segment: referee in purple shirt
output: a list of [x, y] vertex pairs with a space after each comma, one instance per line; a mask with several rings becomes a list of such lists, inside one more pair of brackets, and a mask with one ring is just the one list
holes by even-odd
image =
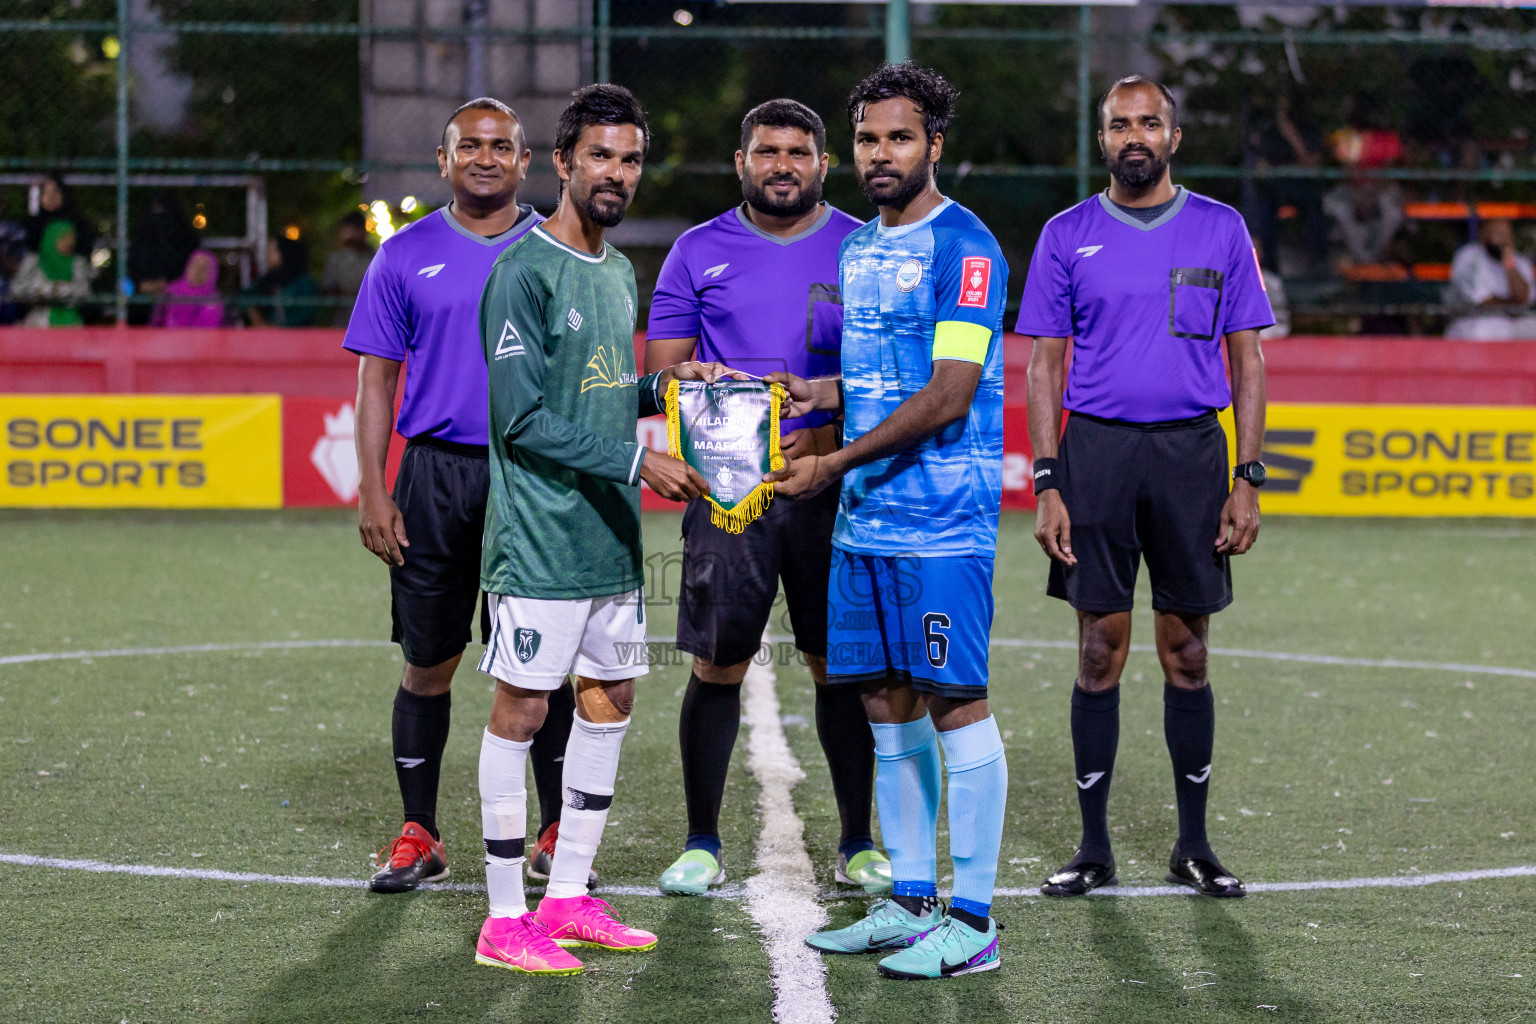
[[[740, 716], [740, 687], [750, 660], [757, 655], [783, 580], [785, 607], [775, 629], [792, 633], [816, 683], [816, 725], [828, 762], [842, 827], [834, 879], [875, 892], [890, 889], [889, 862], [870, 837], [875, 747], [859, 695], [856, 687], [826, 686], [828, 584], [838, 496], [835, 487], [808, 501], [777, 500], [740, 535], [712, 525], [706, 501], [696, 499], [686, 510], [677, 646], [694, 657], [678, 723], [688, 827], [683, 853], [660, 877], [660, 889], [670, 894], [701, 894], [724, 881], [718, 819]], [[691, 359], [711, 360], [760, 376], [784, 370], [809, 379], [839, 372], [842, 318], [838, 263], [841, 243], [861, 222], [820, 200], [828, 163], [823, 122], [813, 110], [791, 99], [763, 102], [744, 117], [736, 162], [745, 202], [681, 235], [659, 274], [649, 315], [646, 372]], [[826, 413], [780, 423], [786, 457], [827, 453], [839, 445], [838, 427]]]
[[[1099, 143], [1112, 179], [1107, 191], [1070, 208], [1046, 223], [1033, 254], [1016, 329], [1034, 339], [1028, 378], [1028, 410], [1038, 508], [1035, 537], [1051, 560], [1047, 593], [1071, 603], [1079, 619], [1079, 663], [1070, 716], [1083, 835], [1074, 858], [1041, 886], [1046, 895], [1075, 896], [1116, 881], [1106, 807], [1119, 735], [1119, 681], [1131, 644], [1131, 611], [1138, 566], [1144, 556], [1151, 580], [1157, 652], [1164, 672], [1164, 732], [1173, 767], [1179, 830], [1166, 879], [1214, 897], [1242, 897], [1244, 884], [1221, 865], [1206, 838], [1206, 801], [1212, 770], [1214, 706], [1206, 669], [1209, 616], [1232, 603], [1230, 557], [1248, 551], [1260, 528], [1257, 491], [1266, 477], [1260, 458], [1266, 399], [1259, 331], [1274, 322], [1245, 223], [1234, 209], [1171, 183], [1169, 163], [1181, 140], [1176, 103], [1166, 87], [1138, 75], [1116, 81], [1099, 103]], [[1239, 465], [1229, 474], [1226, 438], [1216, 412], [1234, 405]], [[1069, 336], [1074, 344], [1064, 397], [1063, 366]], [[1222, 339], [1232, 368], [1230, 389], [1223, 368]], [[1072, 412], [1063, 434], [1062, 409]]]
[[[394, 701], [392, 723], [393, 756], [405, 821], [369, 883], [375, 892], [403, 892], [450, 873], [436, 818], [440, 765], [449, 730], [452, 678], [469, 641], [480, 595], [481, 544], [489, 485], [488, 376], [477, 323], [480, 298], [492, 265], [503, 250], [545, 218], [515, 199], [531, 157], [516, 113], [495, 99], [480, 97], [453, 111], [436, 157], [453, 194], [453, 203], [411, 224], [384, 242], [371, 261], [347, 328], [343, 346], [360, 356], [355, 434], [360, 474], [358, 520], [363, 545], [390, 567], [392, 639], [401, 646], [405, 667]], [[530, 876], [548, 877], [562, 804], [561, 765], [574, 711], [574, 697], [569, 682], [550, 696], [550, 712], [530, 751], [542, 816], [539, 840], [527, 861]], [[386, 458], [392, 426], [408, 439], [392, 495], [385, 487]], [[407, 367], [405, 390], [395, 422], [395, 395], [402, 364]], [[489, 630], [483, 602], [478, 615], [482, 641]]]

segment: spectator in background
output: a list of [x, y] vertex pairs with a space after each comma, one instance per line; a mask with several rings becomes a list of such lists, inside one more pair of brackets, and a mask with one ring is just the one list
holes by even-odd
[[46, 175], [41, 184], [39, 196], [39, 213], [29, 215], [25, 224], [27, 249], [35, 253], [40, 251], [45, 230], [55, 221], [68, 220], [74, 228], [76, 250], [88, 259], [97, 237], [97, 233], [91, 223], [77, 212], [62, 181], [62, 176], [57, 174]]
[[11, 297], [11, 283], [18, 271], [27, 251], [25, 243], [26, 234], [24, 226], [19, 222], [5, 218], [5, 195], [0, 191], [0, 325], [11, 324], [18, 315], [17, 305]]
[[1536, 340], [1536, 317], [1531, 311], [1536, 289], [1532, 261], [1516, 252], [1513, 228], [1509, 220], [1491, 219], [1480, 222], [1478, 241], [1463, 246], [1454, 256], [1446, 303], [1451, 310], [1460, 314], [1447, 326], [1446, 337], [1478, 341]]
[[1264, 249], [1258, 236], [1251, 236], [1256, 260], [1259, 264], [1263, 287], [1267, 294], [1275, 323], [1271, 326], [1260, 331], [1261, 340], [1281, 339], [1289, 336], [1291, 332], [1289, 309], [1282, 279], [1278, 273], [1268, 268], [1264, 262]]
[[218, 263], [215, 254], [204, 248], [193, 252], [186, 262], [182, 276], [163, 287], [166, 301], [155, 306], [151, 325], [175, 328], [215, 328], [223, 325], [224, 307], [219, 298], [218, 281]]
[[78, 307], [89, 298], [91, 275], [90, 261], [76, 253], [76, 233], [73, 223], [61, 218], [47, 226], [41, 237], [39, 250], [25, 256], [12, 283], [13, 294], [17, 300], [36, 303], [23, 322], [28, 326], [48, 327], [79, 326], [83, 322]]
[[[200, 244], [199, 235], [170, 189], [160, 189], [152, 195], [149, 206], [132, 232], [128, 260], [128, 276], [134, 281], [136, 293], [155, 297], [164, 294], [169, 283], [183, 273], [192, 254]], [[130, 307], [130, 324], [141, 324], [158, 321], [158, 306], [153, 313], [145, 306]]]
[[267, 254], [268, 270], [243, 294], [271, 300], [247, 307], [250, 323], [255, 326], [296, 327], [313, 327], [317, 322], [318, 306], [311, 301], [320, 295], [320, 287], [308, 270], [309, 250], [303, 242], [284, 238], [269, 238]]
[[1373, 264], [1382, 262], [1394, 238], [1405, 223], [1404, 202], [1401, 190], [1392, 182], [1359, 178], [1332, 188], [1323, 198], [1323, 208], [1336, 223], [1347, 252], [1347, 262], [1351, 264]]
[[[1282, 210], [1288, 207], [1301, 219], [1304, 231], [1307, 275], [1324, 270], [1327, 258], [1328, 226], [1322, 203], [1323, 181], [1313, 178], [1277, 176], [1256, 181], [1253, 191], [1258, 249], [1270, 261], [1262, 265], [1278, 269], [1280, 262], [1279, 235]], [[1290, 97], [1283, 94], [1274, 100], [1271, 114], [1269, 97], [1250, 96], [1244, 163], [1258, 169], [1293, 167], [1313, 169], [1321, 166], [1325, 140], [1310, 117], [1302, 116], [1303, 127], [1297, 126]]]
[[[327, 255], [321, 283], [324, 295], [353, 300], [359, 292], [364, 276], [373, 256], [373, 249], [368, 245], [365, 215], [355, 209], [344, 216], [338, 226], [335, 246]], [[350, 318], [352, 303], [348, 301], [337, 306], [333, 314], [333, 323], [337, 326], [345, 326]]]

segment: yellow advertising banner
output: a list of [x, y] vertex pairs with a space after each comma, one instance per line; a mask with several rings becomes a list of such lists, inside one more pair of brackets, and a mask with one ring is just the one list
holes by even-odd
[[[1261, 508], [1265, 514], [1349, 516], [1536, 516], [1536, 408], [1509, 406], [1356, 405], [1273, 403], [1269, 406], [1262, 458], [1269, 475], [1261, 494]], [[1230, 408], [1220, 415], [1231, 446], [1235, 447]]]
[[0, 395], [0, 453], [5, 467], [0, 482], [0, 507], [279, 508], [282, 504], [281, 397], [274, 395], [247, 396], [117, 395]]

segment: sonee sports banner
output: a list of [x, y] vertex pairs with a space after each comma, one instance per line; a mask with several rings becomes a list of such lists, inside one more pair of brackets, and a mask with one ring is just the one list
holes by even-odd
[[[1262, 457], [1269, 475], [1260, 497], [1264, 514], [1411, 517], [1436, 516], [1476, 517], [1536, 515], [1536, 408], [1503, 406], [1351, 405], [1273, 403], [1269, 406]], [[1221, 415], [1230, 446], [1234, 446], [1231, 410]]]
[[0, 450], [5, 468], [0, 480], [0, 507], [277, 508], [282, 506], [282, 399], [277, 396], [167, 396], [118, 394], [84, 396], [0, 395]]

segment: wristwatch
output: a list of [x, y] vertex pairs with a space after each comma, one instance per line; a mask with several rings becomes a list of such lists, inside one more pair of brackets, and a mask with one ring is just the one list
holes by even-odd
[[1260, 461], [1251, 461], [1239, 465], [1232, 471], [1233, 480], [1244, 480], [1256, 488], [1261, 487], [1265, 484], [1267, 477], [1266, 466]]

